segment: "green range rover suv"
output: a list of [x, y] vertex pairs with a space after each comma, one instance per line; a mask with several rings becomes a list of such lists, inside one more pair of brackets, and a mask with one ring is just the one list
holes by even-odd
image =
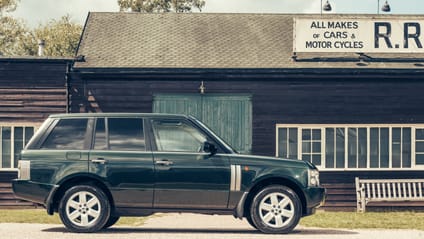
[[324, 203], [325, 189], [319, 185], [319, 172], [315, 166], [306, 161], [243, 155], [239, 154], [197, 119], [181, 115], [117, 113], [63, 114], [50, 116], [39, 129], [22, 152], [19, 164], [19, 178], [13, 181], [13, 190], [17, 197], [44, 205], [49, 215], [58, 212], [65, 227], [74, 232], [93, 232], [113, 226], [121, 216], [146, 216], [156, 212], [185, 212], [211, 214], [229, 214], [241, 219], [245, 217], [252, 226], [265, 233], [289, 233], [297, 225], [301, 217], [313, 214], [316, 208]]

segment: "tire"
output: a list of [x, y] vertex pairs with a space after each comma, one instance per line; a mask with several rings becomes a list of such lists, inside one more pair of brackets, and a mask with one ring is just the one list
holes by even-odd
[[253, 223], [257, 229], [264, 233], [273, 234], [283, 234], [291, 232], [297, 225], [302, 215], [301, 203], [296, 193], [291, 189], [285, 186], [277, 185], [271, 185], [260, 191], [253, 199], [250, 210], [250, 215]]
[[102, 190], [96, 187], [88, 185], [78, 185], [72, 187], [66, 191], [61, 200], [59, 206], [59, 212], [60, 218], [66, 228], [73, 232], [82, 233], [86, 233], [95, 232], [101, 230], [108, 221], [111, 213], [111, 207], [108, 199]]
[[257, 229], [256, 225], [254, 224], [250, 215], [248, 215], [247, 214], [246, 219], [251, 226], [256, 229]]
[[109, 219], [103, 227], [103, 229], [109, 228], [110, 227], [116, 224], [116, 222], [121, 218], [118, 216], [110, 216]]

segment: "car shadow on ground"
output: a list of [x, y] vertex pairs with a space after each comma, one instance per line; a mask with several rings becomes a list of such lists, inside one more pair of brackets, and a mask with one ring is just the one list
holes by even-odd
[[[220, 229], [212, 228], [214, 229], [202, 228], [191, 229], [185, 228], [161, 228], [129, 227], [114, 227], [108, 229], [97, 232], [97, 233], [102, 234], [112, 234], [145, 233], [167, 233], [172, 234], [179, 233], [202, 234], [206, 233], [213, 234], [260, 234], [265, 235], [257, 230], [235, 229]], [[299, 228], [301, 229], [296, 229], [290, 234], [309, 235], [348, 235], [359, 234], [356, 232], [345, 229], [336, 229], [314, 228]], [[44, 229], [43, 232], [52, 232], [73, 233], [62, 227], [56, 227], [52, 228]]]

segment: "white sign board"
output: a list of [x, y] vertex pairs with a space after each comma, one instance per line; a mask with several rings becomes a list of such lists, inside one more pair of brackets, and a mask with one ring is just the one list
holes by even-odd
[[424, 35], [421, 30], [424, 26], [424, 20], [410, 19], [385, 19], [381, 18], [375, 19], [351, 18], [338, 20], [333, 18], [329, 19], [299, 18], [294, 18], [294, 36], [293, 48], [294, 52], [345, 52], [368, 53], [424, 53]]

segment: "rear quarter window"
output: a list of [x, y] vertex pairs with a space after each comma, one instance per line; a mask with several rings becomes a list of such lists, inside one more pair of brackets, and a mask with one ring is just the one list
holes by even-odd
[[41, 149], [47, 149], [70, 150], [80, 150], [84, 149], [86, 132], [88, 119], [61, 119], [59, 121], [41, 146]]

